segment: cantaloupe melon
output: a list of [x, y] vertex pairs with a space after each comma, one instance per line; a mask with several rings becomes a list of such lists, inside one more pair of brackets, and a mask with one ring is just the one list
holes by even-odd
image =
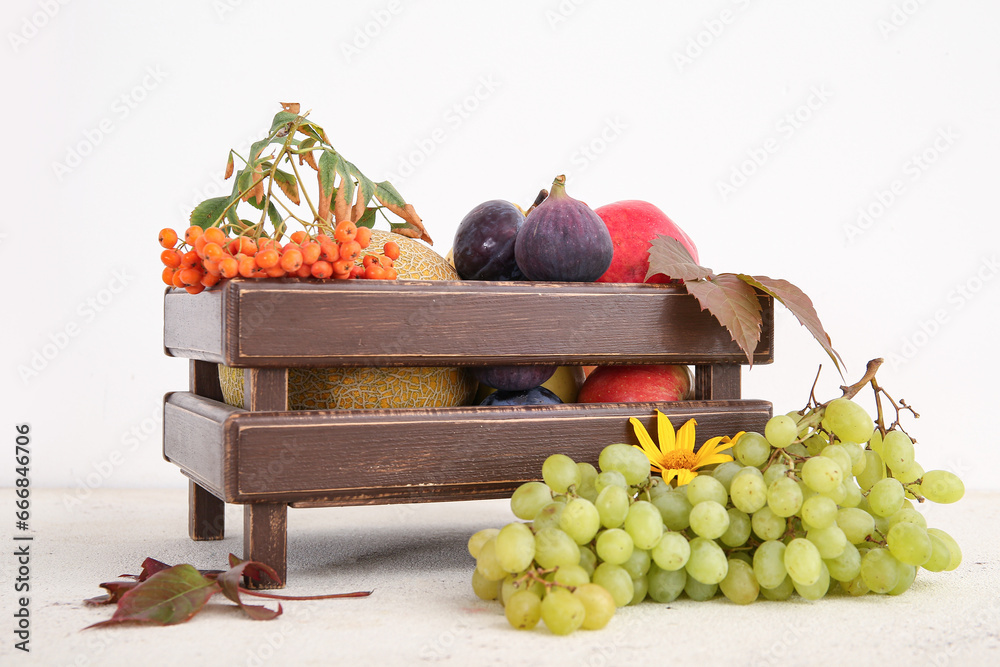
[[[334, 368], [290, 368], [288, 383], [288, 407], [292, 410], [440, 407], [468, 405], [475, 394], [477, 383], [465, 368], [433, 367], [338, 367]], [[387, 241], [395, 241], [400, 247], [400, 257], [394, 263], [399, 279], [460, 280], [457, 272], [446, 260], [422, 242], [382, 230], [373, 230], [368, 252], [379, 252]], [[220, 379], [225, 399], [230, 405], [243, 406], [243, 369], [220, 366]]]

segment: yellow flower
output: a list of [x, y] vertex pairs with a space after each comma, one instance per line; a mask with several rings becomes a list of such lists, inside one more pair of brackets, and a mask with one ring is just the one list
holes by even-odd
[[644, 452], [651, 464], [651, 471], [659, 471], [665, 483], [670, 483], [676, 476], [678, 486], [687, 484], [698, 474], [697, 470], [705, 466], [732, 461], [732, 456], [719, 453], [730, 447], [744, 432], [739, 432], [735, 437], [721, 436], [713, 438], [704, 443], [698, 451], [694, 452], [696, 420], [690, 418], [676, 433], [668, 418], [661, 411], [656, 410], [659, 448], [653, 441], [640, 421], [634, 417], [629, 420], [633, 427], [641, 446], [634, 446]]

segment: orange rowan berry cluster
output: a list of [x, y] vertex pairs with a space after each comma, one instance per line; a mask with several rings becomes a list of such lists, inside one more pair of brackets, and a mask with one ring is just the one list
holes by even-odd
[[312, 236], [303, 231], [294, 232], [286, 244], [267, 237], [253, 238], [246, 236], [229, 237], [221, 228], [192, 226], [185, 230], [183, 241], [173, 229], [167, 228], [160, 231], [159, 242], [162, 247], [161, 260], [165, 267], [162, 276], [164, 284], [196, 294], [228, 278], [269, 278], [291, 277], [325, 279], [396, 279], [397, 272], [393, 265], [400, 252], [399, 245], [391, 241], [384, 245], [383, 254], [362, 253], [370, 246], [371, 230], [346, 220], [337, 224], [332, 237], [322, 233]]

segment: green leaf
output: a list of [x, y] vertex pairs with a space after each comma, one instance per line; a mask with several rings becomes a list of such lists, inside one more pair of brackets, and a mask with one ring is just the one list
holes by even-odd
[[841, 367], [843, 361], [839, 354], [834, 350], [830, 337], [825, 331], [811, 300], [802, 290], [789, 282], [782, 279], [772, 279], [766, 276], [752, 276], [745, 274], [738, 274], [739, 278], [750, 286], [760, 289], [782, 303], [815, 338], [831, 358], [843, 378], [843, 371]]
[[287, 124], [296, 120], [300, 116], [297, 114], [280, 110], [273, 118], [271, 126], [268, 132], [269, 137], [274, 136], [279, 129]]
[[190, 224], [199, 226], [204, 229], [214, 225], [222, 215], [223, 211], [230, 202], [230, 197], [222, 196], [208, 199], [198, 204], [189, 216]]
[[336, 171], [341, 177], [341, 185], [337, 188], [344, 188], [344, 198], [349, 209], [352, 205], [355, 185], [350, 163], [337, 154]]
[[356, 223], [356, 227], [362, 227], [373, 228], [376, 221], [376, 215], [379, 209], [378, 207], [367, 207], [365, 212], [362, 216]]
[[732, 338], [746, 355], [751, 367], [753, 362], [753, 353], [760, 339], [762, 323], [761, 308], [757, 295], [753, 288], [735, 274], [724, 273], [707, 280], [685, 280], [684, 287], [697, 299], [703, 310], [708, 310], [729, 332]]
[[130, 622], [171, 625], [185, 622], [197, 613], [220, 588], [217, 582], [203, 575], [191, 565], [183, 564], [157, 572], [122, 596], [111, 619], [87, 627], [98, 627]]
[[697, 264], [683, 245], [671, 236], [659, 235], [650, 242], [649, 257], [649, 269], [645, 278], [646, 280], [657, 274], [663, 274], [673, 280], [709, 280], [713, 275], [711, 270]]
[[300, 198], [298, 182], [294, 174], [277, 169], [274, 173], [275, 182], [284, 194], [296, 205], [300, 203]]
[[383, 181], [375, 184], [376, 188], [375, 194], [381, 203], [387, 206], [394, 206], [401, 209], [407, 205], [402, 197], [388, 181]]
[[319, 170], [319, 179], [321, 192], [321, 196], [325, 198], [331, 198], [334, 188], [339, 158], [336, 152], [328, 149], [323, 151], [318, 162]]
[[234, 154], [232, 150], [231, 150], [228, 157], [224, 179], [224, 180], [229, 178], [232, 176], [234, 169]]

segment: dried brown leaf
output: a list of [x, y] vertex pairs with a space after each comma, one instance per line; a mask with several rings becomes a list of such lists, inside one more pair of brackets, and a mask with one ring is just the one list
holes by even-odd
[[708, 310], [729, 332], [732, 338], [745, 354], [751, 366], [753, 362], [753, 353], [760, 339], [762, 323], [761, 308], [757, 295], [753, 288], [734, 274], [724, 273], [707, 280], [686, 280], [684, 284], [687, 291], [697, 299], [703, 310]]

